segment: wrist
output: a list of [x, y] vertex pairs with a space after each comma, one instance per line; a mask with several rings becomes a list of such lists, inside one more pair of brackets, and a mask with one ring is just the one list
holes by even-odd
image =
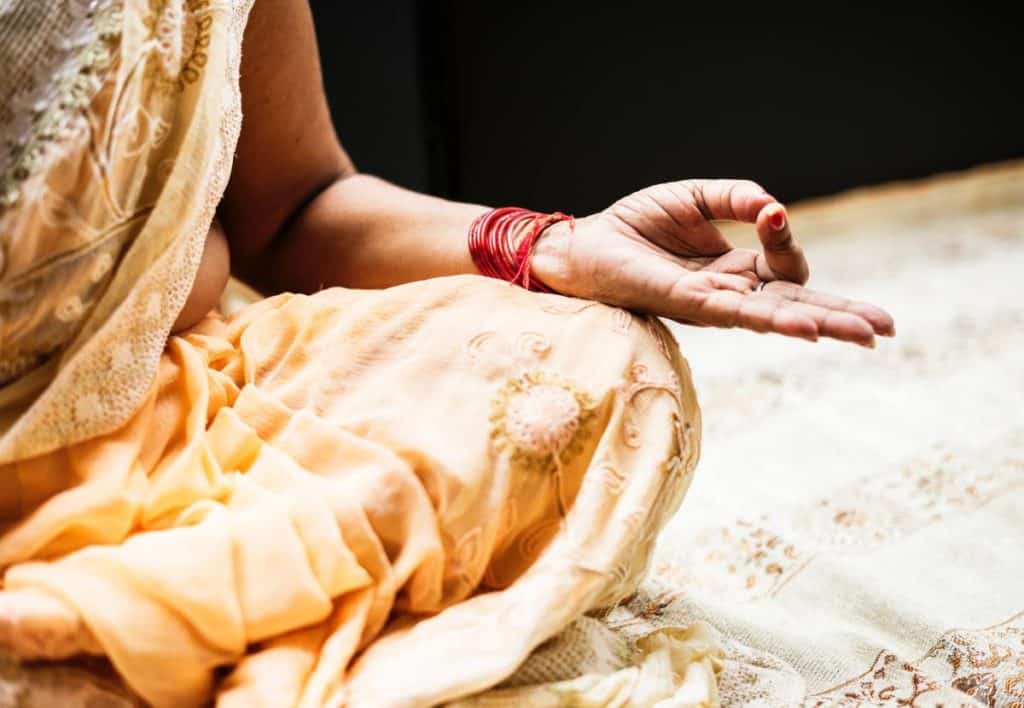
[[[478, 271], [483, 275], [500, 279], [530, 290], [542, 292], [553, 292], [551, 285], [532, 272], [536, 246], [545, 232], [554, 225], [565, 222], [571, 232], [575, 223], [573, 216], [558, 212], [545, 214], [518, 207], [500, 207], [481, 214], [470, 226], [468, 237], [469, 253]], [[541, 258], [552, 261], [552, 267], [558, 258]], [[554, 231], [556, 237], [561, 232]]]
[[569, 255], [574, 227], [570, 222], [562, 221], [551, 224], [543, 230], [534, 245], [530, 262], [532, 276], [543, 282], [556, 292], [566, 293], [571, 284], [571, 274], [569, 268]]

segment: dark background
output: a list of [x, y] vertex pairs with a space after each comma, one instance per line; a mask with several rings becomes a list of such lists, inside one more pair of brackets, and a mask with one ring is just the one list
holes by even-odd
[[822, 195], [855, 186], [916, 177], [1024, 155], [1024, 52], [1016, 16], [962, 3], [911, 11], [893, 2], [882, 8], [846, 8], [822, 2], [816, 12], [762, 4], [757, 12], [731, 2], [632, 2], [609, 8], [594, 2], [519, 3], [423, 0], [352, 3], [312, 0], [327, 91], [340, 137], [360, 168], [414, 189], [475, 202], [587, 213], [649, 183], [691, 177], [742, 177], [757, 180], [782, 201]]

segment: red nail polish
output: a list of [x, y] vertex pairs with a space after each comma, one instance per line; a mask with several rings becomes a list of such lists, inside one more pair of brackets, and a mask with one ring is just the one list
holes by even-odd
[[769, 221], [772, 228], [778, 231], [783, 229], [786, 224], [786, 218], [785, 213], [782, 209], [772, 212], [769, 218]]

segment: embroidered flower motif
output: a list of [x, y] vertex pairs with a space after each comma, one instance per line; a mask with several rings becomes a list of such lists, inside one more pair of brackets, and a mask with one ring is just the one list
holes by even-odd
[[54, 313], [58, 320], [65, 323], [70, 323], [79, 319], [84, 314], [84, 306], [81, 300], [77, 295], [73, 295], [66, 298], [59, 303]]
[[41, 171], [60, 151], [55, 147], [89, 129], [86, 110], [107, 77], [115, 54], [114, 48], [121, 33], [123, 3], [104, 0], [89, 3], [88, 12], [79, 12], [74, 3], [53, 3], [53, 13], [65, 16], [70, 28], [58, 41], [44, 33], [33, 41], [50, 47], [50, 53], [60, 58], [60, 68], [55, 70], [50, 61], [37, 62], [35, 74], [26, 84], [26, 88], [10, 96], [5, 111], [9, 116], [5, 132], [4, 157], [0, 162], [0, 206], [11, 207], [25, 197], [25, 182]]
[[211, 41], [213, 19], [210, 0], [165, 0], [144, 21], [154, 42], [155, 60], [149, 68], [162, 90], [183, 90], [186, 85], [197, 81], [208, 60], [208, 50]]
[[556, 455], [561, 453], [573, 439], [579, 427], [580, 406], [572, 392], [558, 386], [541, 384], [521, 392], [510, 398], [506, 408], [506, 429], [509, 439], [520, 449], [538, 456]]
[[113, 264], [113, 258], [110, 253], [103, 252], [98, 254], [94, 260], [90, 270], [89, 278], [94, 283], [100, 282], [107, 274], [110, 271]]
[[985, 706], [995, 706], [998, 689], [996, 676], [991, 673], [975, 673], [957, 679], [951, 684], [954, 688], [981, 702]]
[[553, 373], [534, 370], [509, 380], [498, 393], [492, 405], [492, 436], [499, 450], [508, 451], [514, 463], [537, 471], [552, 471], [564, 464], [581, 451], [583, 442], [589, 433], [589, 424], [595, 417], [595, 405], [589, 395], [581, 391], [572, 383]]
[[157, 48], [163, 71], [168, 77], [177, 77], [182, 65], [183, 43], [183, 30], [184, 13], [181, 4], [172, 0], [166, 3], [155, 22], [154, 33]]
[[[948, 631], [919, 661], [901, 661], [893, 652], [881, 651], [869, 669], [862, 674], [831, 689], [815, 694], [804, 705], [811, 708], [840, 705], [961, 706], [1005, 706], [1009, 708], [1021, 708], [1024, 694], [1024, 615], [1018, 613], [1002, 624], [982, 629]], [[917, 702], [921, 696], [927, 696], [926, 702]]]
[[533, 370], [508, 380], [492, 402], [492, 438], [498, 450], [508, 453], [512, 464], [531, 472], [550, 473], [556, 489], [556, 497], [561, 517], [565, 516], [568, 507], [562, 489], [562, 468], [582, 451], [584, 441], [589, 437], [591, 425], [596, 418], [596, 405], [588, 394], [582, 391], [571, 382], [552, 372]]
[[[812, 557], [784, 538], [763, 527], [738, 520], [733, 526], [706, 530], [700, 533], [691, 552], [677, 562], [665, 561], [658, 571], [679, 585], [699, 586], [716, 593], [738, 600], [772, 595], [807, 565]], [[700, 568], [701, 572], [697, 574], [682, 571], [689, 568]]]

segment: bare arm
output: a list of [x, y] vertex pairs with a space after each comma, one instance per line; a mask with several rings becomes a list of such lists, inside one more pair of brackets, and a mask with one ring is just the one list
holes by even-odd
[[[381, 287], [437, 276], [476, 272], [465, 241], [471, 221], [486, 208], [442, 200], [404, 190], [372, 177], [358, 174], [335, 136], [323, 90], [312, 19], [306, 0], [263, 0], [255, 3], [244, 38], [241, 81], [244, 121], [233, 172], [220, 212], [235, 272], [266, 293], [287, 290], [310, 292], [326, 286]], [[571, 235], [565, 222], [550, 227], [538, 244], [532, 272], [557, 291], [697, 324], [745, 328], [814, 340], [823, 335], [874, 347], [874, 336], [894, 333], [892, 317], [877, 307], [803, 289], [809, 273], [803, 252], [790, 231], [784, 207], [755, 183], [735, 180], [689, 180], [653, 186], [623, 198], [601, 213], [579, 218]], [[734, 249], [713, 223], [725, 219], [754, 223], [764, 251]]]
[[255, 2], [244, 36], [241, 84], [244, 120], [231, 179], [218, 213], [228, 237], [234, 270], [266, 293], [287, 290], [310, 292], [326, 286], [381, 287], [434, 276], [475, 272], [464, 243], [468, 226], [484, 208], [456, 203], [410, 192], [368, 175], [359, 175], [335, 135], [324, 93], [311, 14], [306, 0]]

